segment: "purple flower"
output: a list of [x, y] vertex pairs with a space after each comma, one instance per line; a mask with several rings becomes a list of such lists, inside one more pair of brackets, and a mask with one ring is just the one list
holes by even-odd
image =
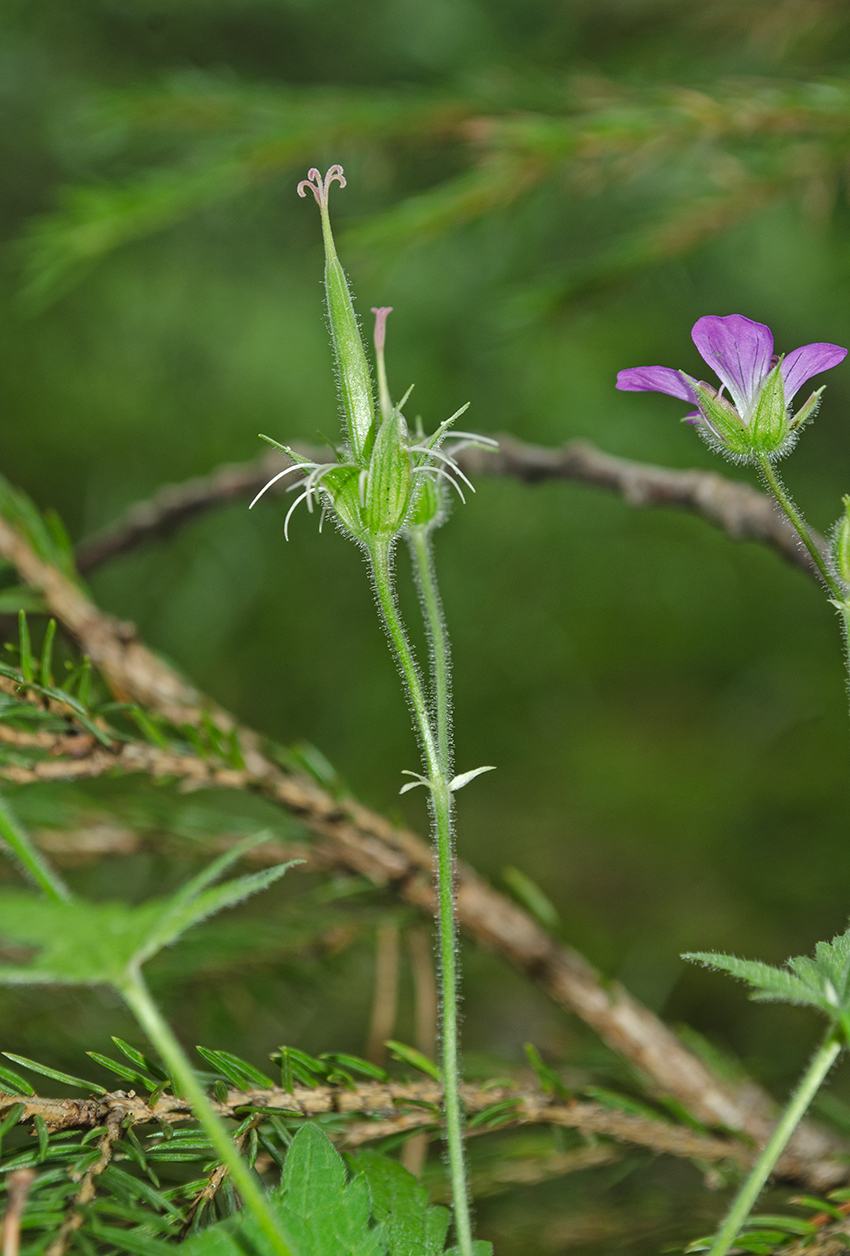
[[618, 373], [617, 388], [628, 391], [654, 391], [674, 396], [698, 407], [688, 415], [709, 439], [737, 457], [786, 452], [803, 423], [814, 414], [822, 389], [814, 393], [791, 420], [787, 408], [806, 380], [842, 362], [848, 350], [829, 343], [816, 343], [800, 347], [781, 359], [774, 357], [773, 335], [767, 326], [736, 314], [728, 316], [706, 316], [699, 319], [692, 329], [692, 338], [701, 355], [721, 381], [720, 391], [684, 372], [663, 366], [629, 368]]

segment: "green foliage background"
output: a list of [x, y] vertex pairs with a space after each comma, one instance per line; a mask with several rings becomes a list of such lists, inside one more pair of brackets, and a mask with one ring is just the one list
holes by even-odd
[[[308, 165], [343, 161], [350, 184], [333, 207], [360, 310], [392, 304], [388, 363], [396, 394], [415, 381], [417, 406], [432, 425], [469, 399], [471, 427], [551, 444], [585, 436], [611, 452], [676, 466], [719, 467], [667, 399], [614, 392], [619, 367], [656, 362], [698, 369], [688, 330], [700, 314], [740, 312], [771, 324], [781, 350], [819, 339], [850, 345], [850, 229], [844, 180], [850, 117], [846, 80], [850, 18], [840, 0], [382, 0], [45, 0], [9, 2], [0, 16], [1, 215], [0, 388], [4, 475], [61, 514], [79, 539], [158, 486], [256, 454], [259, 430], [284, 440], [335, 430], [336, 406], [321, 307], [319, 218], [293, 192]], [[638, 511], [588, 488], [486, 481], [439, 537], [439, 561], [455, 650], [458, 770], [491, 761], [500, 767], [461, 798], [462, 854], [495, 880], [513, 863], [543, 885], [561, 914], [564, 936], [666, 1017], [689, 1022], [781, 1092], [804, 1059], [816, 1027], [795, 1009], [748, 1007], [741, 991], [676, 959], [681, 950], [719, 949], [778, 961], [844, 929], [850, 904], [847, 822], [848, 727], [837, 626], [813, 582], [755, 546], [736, 544], [692, 517]], [[321, 749], [360, 798], [424, 827], [420, 798], [396, 799], [401, 769], [416, 766], [410, 724], [355, 550], [302, 515], [283, 545], [281, 504], [225, 509], [96, 573], [94, 595], [243, 720], [288, 743], [304, 738]], [[293, 905], [281, 926], [267, 903], [159, 967], [161, 993], [188, 979], [171, 1011], [184, 1038], [262, 1056], [283, 1040], [310, 1050], [363, 1050], [372, 977], [371, 928], [390, 900], [342, 899], [337, 940], [312, 937], [303, 881], [294, 876], [269, 897]], [[282, 820], [263, 805], [111, 782], [88, 788], [19, 790], [15, 805], [34, 827], [106, 821], [182, 835], [183, 845], [79, 867], [71, 877], [91, 893], [145, 896], [180, 880], [198, 836]], [[489, 956], [468, 954], [465, 1040], [472, 1068], [514, 1066], [528, 1037], [571, 1066], [603, 1058], [586, 1034]], [[7, 1046], [79, 1072], [79, 1052], [127, 1029], [116, 1006], [91, 996], [1, 996]], [[821, 415], [787, 468], [788, 484], [816, 527], [828, 528], [850, 486], [847, 367], [831, 376]], [[781, 118], [725, 155], [709, 132], [678, 144], [670, 87], [732, 98], [766, 92]], [[652, 161], [562, 155], [544, 123], [601, 102], [627, 130], [655, 119], [661, 134]], [[523, 164], [495, 168], [471, 192], [464, 179], [497, 128], [523, 130], [547, 174], [520, 187]], [[527, 1193], [483, 1213], [486, 1235], [530, 1252]], [[661, 249], [639, 234], [700, 204], [709, 226]], [[579, 1185], [539, 1189], [554, 1218], [533, 1233], [540, 1252], [561, 1251], [560, 1208]], [[837, 119], [819, 143], [796, 142], [788, 117], [814, 103]], [[411, 1035], [408, 991], [399, 1036]]]

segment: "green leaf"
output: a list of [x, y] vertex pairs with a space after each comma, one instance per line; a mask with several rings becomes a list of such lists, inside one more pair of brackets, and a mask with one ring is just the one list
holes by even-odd
[[114, 902], [96, 903], [47, 901], [22, 892], [0, 892], [0, 937], [41, 949], [27, 966], [0, 968], [0, 984], [54, 983], [63, 984], [110, 984], [119, 987], [129, 966], [143, 963], [199, 921], [267, 887], [282, 876], [292, 864], [282, 864], [199, 893], [205, 883], [232, 860], [232, 851], [168, 900], [154, 900], [136, 907]]
[[23, 1078], [15, 1072], [0, 1065], [0, 1083], [7, 1088], [5, 1093], [31, 1096], [35, 1094], [34, 1088]]
[[94, 1083], [46, 1066], [22, 1056], [9, 1052], [2, 1052], [4, 1056], [32, 1071], [64, 1084], [90, 1092], [101, 1094], [108, 1093], [105, 1088]]
[[197, 1045], [196, 1049], [200, 1055], [237, 1088], [248, 1089], [255, 1087], [274, 1088], [275, 1084], [269, 1077], [246, 1061], [229, 1052], [209, 1049]]
[[451, 1215], [448, 1209], [431, 1205], [426, 1189], [399, 1163], [375, 1151], [364, 1151], [359, 1154], [356, 1161], [357, 1168], [363, 1173], [370, 1187], [374, 1220], [384, 1224], [389, 1244], [389, 1256], [438, 1256], [443, 1250]]
[[287, 1154], [281, 1186], [278, 1193], [285, 1232], [292, 1236], [296, 1251], [303, 1249], [304, 1256], [383, 1256], [387, 1249], [382, 1230], [370, 1227], [371, 1204], [367, 1180], [361, 1175], [347, 1184], [344, 1162], [324, 1132], [314, 1123], [307, 1123], [297, 1133]]
[[734, 956], [712, 953], [687, 953], [682, 958], [730, 973], [753, 987], [752, 999], [763, 1001], [779, 1001], [811, 1006], [824, 1013], [830, 1020], [835, 1021], [850, 1011], [850, 929], [828, 942], [817, 943], [814, 957], [800, 956], [790, 958], [783, 969], [756, 961], [744, 960]]
[[396, 1040], [388, 1039], [386, 1044], [394, 1058], [408, 1064], [427, 1075], [437, 1082], [442, 1082], [442, 1075], [437, 1065], [421, 1052]]

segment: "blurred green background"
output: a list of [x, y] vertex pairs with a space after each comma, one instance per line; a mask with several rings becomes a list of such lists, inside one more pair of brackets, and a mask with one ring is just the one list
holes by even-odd
[[[585, 436], [610, 452], [673, 466], [723, 469], [665, 398], [615, 392], [617, 369], [656, 361], [700, 372], [689, 329], [700, 314], [740, 312], [772, 325], [780, 351], [817, 339], [850, 345], [850, 227], [844, 179], [850, 142], [850, 13], [833, 0], [200, 0], [7, 0], [0, 14], [1, 217], [0, 392], [3, 473], [82, 538], [158, 487], [259, 453], [258, 432], [313, 441], [338, 422], [320, 286], [319, 216], [293, 192], [308, 165], [343, 161], [350, 186], [333, 201], [341, 250], [362, 310], [390, 304], [389, 371], [396, 395], [415, 381], [415, 407], [432, 426], [470, 400], [469, 426], [548, 444]], [[718, 948], [778, 961], [845, 927], [850, 901], [847, 704], [837, 623], [814, 582], [755, 545], [734, 543], [694, 517], [639, 511], [592, 489], [487, 480], [438, 536], [440, 572], [454, 648], [458, 767], [495, 762], [499, 769], [461, 797], [461, 853], [495, 882], [514, 864], [544, 886], [561, 915], [564, 937], [668, 1019], [688, 1022], [781, 1095], [805, 1057], [817, 1028], [800, 1012], [749, 1006], [740, 989], [678, 961], [681, 950]], [[93, 593], [242, 720], [284, 742], [313, 742], [361, 799], [423, 829], [421, 798], [397, 799], [401, 769], [415, 766], [415, 742], [356, 549], [301, 513], [284, 545], [281, 502], [221, 510], [96, 572]], [[328, 905], [328, 887], [292, 879], [223, 934], [161, 965], [159, 986], [186, 1039], [257, 1056], [278, 1045], [362, 1051], [368, 1022], [374, 926], [394, 906], [367, 892]], [[35, 828], [114, 822], [184, 842], [77, 868], [71, 876], [90, 893], [146, 896], [183, 875], [200, 836], [284, 821], [261, 806], [117, 783], [17, 791], [17, 807]], [[682, 1204], [697, 1175], [636, 1169], [639, 1188], [580, 1178], [482, 1205], [482, 1230], [506, 1252], [655, 1251], [663, 1224], [692, 1226], [704, 1203]], [[490, 957], [468, 952], [465, 1039], [472, 1070], [517, 1067], [526, 1039], [568, 1067], [617, 1069], [576, 1023]], [[52, 999], [2, 995], [7, 1045], [79, 1072], [81, 1051], [128, 1029], [118, 1008], [89, 993]], [[833, 372], [821, 414], [786, 470], [789, 487], [816, 527], [828, 529], [850, 484], [850, 367]], [[617, 1238], [615, 1200], [627, 1198], [649, 1218]], [[603, 1220], [569, 1232], [575, 1206]], [[408, 990], [398, 1036], [412, 1038]], [[312, 937], [309, 919], [321, 907], [324, 934]], [[838, 1075], [833, 1090], [850, 1098], [850, 1076]]]

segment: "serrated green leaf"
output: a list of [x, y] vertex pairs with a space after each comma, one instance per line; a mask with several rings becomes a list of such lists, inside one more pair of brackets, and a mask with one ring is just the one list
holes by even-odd
[[850, 930], [830, 941], [817, 943], [814, 957], [798, 956], [789, 959], [783, 969], [755, 961], [743, 960], [733, 956], [710, 953], [692, 953], [682, 957], [729, 973], [753, 986], [752, 998], [759, 1001], [782, 1001], [811, 1006], [823, 1012], [830, 1020], [835, 1021], [850, 1012]]
[[[188, 898], [185, 887], [169, 900], [155, 900], [133, 907], [123, 903], [106, 903], [46, 901], [29, 894], [11, 891], [0, 892], [0, 937], [41, 948], [27, 966], [0, 966], [0, 984], [52, 983], [67, 984], [109, 984], [120, 987], [129, 966], [144, 962], [201, 920], [239, 902], [275, 882], [292, 864], [286, 863], [200, 893], [194, 892], [204, 882], [201, 876], [191, 883], [193, 896]], [[215, 875], [220, 871], [221, 861], [215, 861]]]
[[364, 1151], [358, 1155], [356, 1165], [369, 1182], [374, 1220], [384, 1224], [389, 1244], [389, 1256], [438, 1256], [443, 1250], [451, 1215], [447, 1208], [431, 1206], [427, 1192], [407, 1170], [397, 1162], [375, 1151]]

